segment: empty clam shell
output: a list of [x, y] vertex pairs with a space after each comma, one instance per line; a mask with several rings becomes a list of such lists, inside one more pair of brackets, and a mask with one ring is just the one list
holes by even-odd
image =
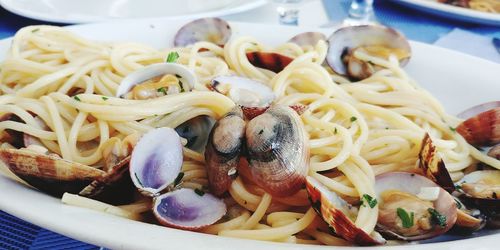
[[426, 133], [422, 142], [421, 149], [419, 153], [419, 160], [418, 167], [422, 170], [424, 175], [428, 178], [435, 182], [440, 186], [449, 192], [452, 192], [456, 189], [453, 182], [443, 160], [439, 154], [431, 139], [429, 134]]
[[468, 119], [463, 122], [456, 128], [456, 132], [462, 135], [466, 141], [472, 145], [477, 146], [490, 146], [495, 145], [500, 143], [500, 106], [483, 112], [476, 115]]
[[241, 106], [248, 107], [266, 107], [270, 105], [275, 99], [275, 95], [271, 88], [263, 83], [248, 78], [237, 76], [218, 76], [212, 80], [210, 87], [220, 93], [230, 97], [233, 101]]
[[322, 33], [318, 32], [306, 32], [298, 34], [297, 35], [293, 37], [288, 41], [294, 43], [300, 46], [314, 46], [321, 40], [327, 41], [325, 40], [327, 40], [326, 36]]
[[386, 243], [383, 238], [379, 238], [369, 235], [364, 231], [356, 226], [352, 221], [357, 213], [356, 209], [349, 204], [335, 193], [329, 190], [328, 188], [312, 177], [307, 176], [306, 187], [312, 206], [325, 222], [334, 229], [335, 233], [346, 240], [361, 245], [378, 245]]
[[[388, 236], [403, 240], [418, 240], [431, 238], [443, 234], [453, 227], [457, 218], [457, 208], [454, 198], [447, 192], [432, 181], [422, 176], [416, 174], [404, 172], [391, 172], [377, 176], [375, 186], [378, 202], [379, 200], [379, 217], [377, 225], [380, 232]], [[438, 191], [436, 197], [429, 201], [421, 200], [417, 202], [408, 198], [414, 197], [418, 199], [418, 195], [422, 192], [423, 188], [434, 188]], [[411, 216], [411, 223], [409, 227], [402, 225], [398, 222], [399, 209], [402, 209], [409, 214], [415, 213], [415, 219]], [[396, 204], [385, 204], [385, 200], [381, 197], [387, 192], [405, 194], [399, 196], [398, 200], [390, 200]], [[434, 216], [439, 216], [440, 224], [434, 224]], [[397, 212], [395, 206], [399, 207]], [[432, 215], [431, 211], [435, 212]]]
[[247, 52], [246, 54], [247, 58], [252, 65], [256, 67], [266, 69], [271, 71], [277, 73], [281, 72], [285, 67], [293, 61], [293, 58], [277, 53], [271, 52], [262, 52], [257, 51], [253, 52]]
[[208, 131], [210, 131], [214, 125], [215, 121], [212, 117], [205, 115], [201, 115], [203, 116], [198, 116], [191, 119], [183, 123], [175, 128], [175, 130], [179, 135], [181, 137], [187, 140], [187, 144], [184, 146], [190, 149], [199, 152], [203, 152], [208, 140]]
[[130, 172], [131, 178], [134, 184], [139, 190], [142, 193], [149, 196], [155, 196], [173, 182], [180, 172], [183, 160], [183, 149], [179, 135], [172, 128], [158, 128], [148, 132], [142, 136], [132, 151], [130, 163]]
[[205, 159], [210, 190], [216, 195], [221, 195], [227, 191], [236, 175], [236, 170], [238, 166], [244, 140], [245, 127], [246, 125], [241, 108], [237, 106], [218, 121], [217, 121], [210, 133], [207, 145], [205, 151]]
[[64, 192], [73, 193], [77, 193], [97, 178], [102, 177], [105, 173], [98, 169], [52, 156], [48, 155], [38, 154], [28, 150], [12, 149], [0, 149], [0, 158], [8, 167], [12, 172], [32, 186], [42, 191], [52, 195], [60, 197]]
[[302, 188], [307, 174], [309, 162], [309, 157], [308, 138], [303, 126], [301, 119], [294, 110], [286, 106], [276, 105], [271, 107], [264, 113], [254, 118], [247, 124], [246, 133], [249, 168], [253, 176], [254, 181], [265, 190], [274, 196], [287, 196], [295, 193]]
[[201, 18], [188, 23], [181, 27], [175, 36], [174, 41], [174, 46], [179, 47], [184, 47], [195, 43], [201, 41], [205, 41], [214, 43], [221, 46], [225, 45], [230, 38], [232, 33], [230, 25], [222, 19], [218, 18]]
[[226, 214], [226, 206], [223, 201], [207, 193], [197, 190], [184, 188], [161, 195], [155, 198], [153, 209], [153, 213], [160, 223], [166, 226], [188, 230], [199, 230], [216, 222]]
[[196, 83], [196, 77], [194, 73], [188, 68], [180, 64], [174, 63], [161, 63], [157, 64], [153, 64], [140, 69], [128, 75], [121, 81], [116, 93], [116, 97], [123, 98], [127, 93], [131, 91], [134, 86], [142, 83], [153, 78], [164, 75], [169, 74], [175, 75], [179, 77], [185, 91], [191, 91], [194, 87]]
[[[396, 49], [400, 49], [406, 51], [409, 55], [411, 52], [411, 48], [404, 35], [394, 29], [382, 26], [368, 25], [361, 25], [359, 26], [349, 26], [338, 29], [328, 38], [329, 46], [327, 57], [326, 59], [328, 64], [336, 73], [344, 75], [348, 72], [345, 63], [344, 65], [343, 56], [351, 49], [366, 46], [381, 46]], [[400, 61], [401, 65], [405, 65], [408, 60]]]

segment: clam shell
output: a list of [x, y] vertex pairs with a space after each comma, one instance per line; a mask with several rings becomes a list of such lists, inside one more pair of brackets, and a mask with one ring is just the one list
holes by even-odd
[[318, 32], [306, 32], [298, 34], [290, 39], [289, 42], [294, 43], [300, 46], [314, 46], [321, 40], [327, 41], [327, 37], [322, 33]]
[[[344, 75], [347, 73], [347, 69], [342, 59], [343, 56], [348, 50], [362, 46], [384, 46], [386, 47], [402, 49], [411, 53], [411, 48], [407, 40], [404, 35], [394, 29], [382, 26], [368, 25], [361, 25], [359, 26], [349, 26], [338, 29], [328, 38], [329, 46], [327, 57], [326, 59], [328, 64], [336, 73]], [[400, 62], [403, 67], [406, 64], [408, 60]]]
[[179, 30], [176, 34], [174, 40], [174, 46], [179, 47], [184, 47], [193, 44], [197, 42], [204, 41], [211, 42], [221, 46], [225, 45], [230, 38], [232, 34], [231, 28], [229, 24], [222, 19], [218, 18], [201, 18], [188, 23], [183, 26]]
[[490, 146], [495, 145], [500, 143], [500, 106], [492, 109], [485, 111], [462, 122], [455, 130], [464, 137], [466, 141], [472, 145], [477, 146]]
[[202, 229], [216, 222], [226, 214], [226, 206], [224, 202], [210, 194], [197, 192], [192, 189], [183, 188], [162, 195], [155, 198], [153, 209], [153, 213], [160, 223], [166, 226], [187, 230], [192, 230], [194, 231]]
[[130, 91], [136, 85], [144, 82], [155, 77], [167, 74], [172, 74], [181, 76], [183, 85], [186, 91], [191, 91], [196, 84], [196, 77], [194, 73], [190, 69], [183, 65], [175, 63], [159, 63], [157, 64], [153, 64], [140, 69], [126, 76], [120, 83], [115, 96], [121, 98]]
[[285, 67], [293, 61], [293, 58], [277, 53], [271, 52], [262, 52], [257, 51], [253, 52], [247, 52], [246, 54], [247, 58], [252, 65], [256, 67], [266, 69], [271, 71], [277, 73], [281, 72]]
[[468, 119], [477, 115], [481, 113], [495, 108], [500, 107], [500, 101], [493, 101], [491, 102], [483, 103], [472, 107], [461, 112], [456, 116], [463, 119]]
[[187, 140], [187, 144], [184, 146], [197, 152], [203, 152], [208, 140], [208, 131], [212, 131], [211, 130], [215, 123], [215, 121], [212, 117], [205, 115], [201, 115], [203, 116], [198, 116], [191, 119], [181, 124], [174, 129], [179, 135], [181, 137]]
[[332, 227], [335, 233], [346, 240], [363, 246], [384, 244], [386, 240], [373, 237], [371, 236], [361, 229], [356, 226], [349, 217], [354, 216], [355, 212], [350, 204], [349, 204], [335, 193], [331, 191], [325, 186], [313, 178], [308, 175], [306, 183], [306, 187], [312, 206], [324, 221], [331, 227]]
[[[499, 214], [500, 202], [500, 193], [498, 196], [495, 192], [491, 197], [474, 197], [474, 195], [469, 193], [462, 187], [460, 190], [464, 195], [460, 197], [464, 203], [469, 206], [478, 208], [487, 215], [495, 214]], [[472, 172], [464, 176], [458, 183], [458, 185], [463, 185], [465, 183], [469, 184], [473, 184], [481, 181], [485, 181], [489, 184], [494, 185], [497, 187], [500, 186], [500, 170], [482, 170]]]
[[[419, 240], [431, 238], [443, 234], [452, 228], [456, 221], [457, 217], [457, 207], [454, 198], [447, 192], [432, 181], [422, 176], [416, 174], [404, 172], [392, 172], [383, 174], [376, 177], [375, 188], [377, 195], [377, 200], [381, 201], [380, 194], [389, 190], [397, 190], [414, 195], [418, 195], [423, 187], [440, 187], [439, 197], [433, 202], [434, 209], [436, 210], [442, 215], [446, 216], [446, 224], [444, 227], [436, 226], [430, 232], [419, 235], [407, 237], [399, 234], [390, 228], [388, 228], [379, 222], [377, 225], [379, 231], [387, 236], [403, 240]], [[379, 206], [383, 206], [382, 202]]]
[[183, 161], [183, 149], [179, 135], [172, 128], [158, 128], [148, 132], [141, 137], [132, 152], [130, 162], [130, 176], [134, 184], [138, 189], [142, 193], [149, 196], [154, 196], [171, 184], [179, 174]]
[[237, 175], [235, 170], [237, 170], [244, 140], [244, 136], [246, 123], [243, 117], [243, 113], [240, 107], [237, 106], [218, 121], [216, 123], [210, 133], [208, 141], [205, 150], [205, 160], [210, 189], [215, 195], [220, 196], [228, 190], [233, 180]]
[[105, 173], [98, 169], [52, 156], [39, 154], [27, 150], [13, 149], [0, 149], [0, 158], [8, 167], [12, 172], [32, 186], [51, 195], [59, 197], [65, 192], [77, 194], [86, 186], [96, 179], [102, 177]]
[[266, 85], [264, 83], [247, 78], [238, 76], [218, 76], [211, 81], [210, 88], [216, 91], [229, 97], [236, 103], [244, 107], [267, 107], [274, 101], [276, 97], [272, 89]]
[[499, 144], [495, 146], [494, 146], [489, 150], [487, 155], [493, 158], [497, 158], [495, 159], [500, 160], [500, 144]]
[[249, 167], [255, 182], [271, 195], [280, 197], [292, 195], [302, 188], [307, 174], [309, 162], [309, 157], [308, 138], [303, 126], [301, 119], [294, 110], [286, 106], [276, 105], [271, 107], [264, 113], [256, 117], [249, 122], [246, 129], [247, 148]]
[[431, 139], [429, 134], [426, 133], [422, 142], [421, 149], [419, 153], [419, 160], [418, 165], [421, 170], [425, 176], [433, 181], [446, 190], [451, 193], [456, 189], [453, 182], [443, 160], [439, 154]]

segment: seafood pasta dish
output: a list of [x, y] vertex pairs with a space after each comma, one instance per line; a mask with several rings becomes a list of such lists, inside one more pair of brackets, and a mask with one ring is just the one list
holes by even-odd
[[495, 13], [500, 13], [500, 0], [438, 0], [438, 2], [452, 5], [456, 6], [484, 12]]
[[130, 219], [177, 229], [229, 237], [302, 244], [343, 245], [386, 245], [425, 240], [445, 234], [471, 234], [485, 228], [499, 229], [500, 157], [500, 101], [479, 104], [455, 116], [448, 114], [439, 101], [409, 77], [403, 68], [412, 56], [410, 44], [398, 31], [382, 26], [359, 26], [343, 27], [330, 34], [308, 32], [285, 38], [279, 46], [271, 47], [254, 38], [233, 32], [231, 25], [219, 18], [205, 18], [186, 23], [172, 39], [175, 46], [159, 50], [143, 44], [90, 41], [57, 26], [29, 26], [18, 31], [5, 58], [0, 64], [0, 172], [19, 182], [61, 199], [63, 203], [95, 210]]

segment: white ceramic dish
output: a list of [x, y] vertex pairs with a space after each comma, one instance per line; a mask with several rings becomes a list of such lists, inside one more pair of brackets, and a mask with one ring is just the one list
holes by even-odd
[[249, 10], [261, 6], [266, 3], [266, 0], [156, 0], [42, 0], [0, 0], [0, 5], [11, 12], [23, 16], [35, 19], [46, 21], [62, 23], [84, 23], [106, 21], [121, 18], [148, 18], [159, 17], [182, 18], [196, 18], [210, 16], [219, 16], [233, 14]]
[[[235, 249], [235, 245], [240, 250], [251, 249], [332, 249], [324, 246], [309, 246], [234, 239], [177, 230], [128, 220], [86, 209], [64, 205], [59, 200], [17, 183], [0, 175], [0, 209], [40, 226], [79, 240], [114, 249], [180, 249], [184, 250], [209, 249]], [[479, 103], [496, 100], [500, 92], [499, 75], [500, 65], [488, 61], [434, 46], [412, 42], [413, 56], [406, 68], [410, 75], [439, 99], [450, 113], [457, 113], [466, 108]], [[147, 20], [131, 20], [116, 22], [68, 27], [72, 31], [90, 39], [109, 41], [130, 41], [146, 43], [158, 48], [171, 46], [173, 36], [177, 30], [185, 21], [166, 21], [162, 19], [151, 19]], [[257, 37], [261, 41], [271, 45], [278, 45], [298, 33], [312, 30], [307, 28], [263, 25], [240, 23], [230, 23], [237, 36], [241, 34]], [[410, 245], [382, 248], [362, 248], [367, 250], [376, 249], [390, 249], [394, 250], [409, 249], [443, 250], [478, 249], [478, 245], [485, 249], [495, 246], [500, 239], [500, 233], [473, 239], [421, 245]], [[10, 39], [0, 40], [0, 61], [4, 56], [10, 45]], [[318, 30], [328, 33], [326, 30]]]
[[500, 26], [500, 14], [490, 13], [483, 12], [465, 8], [450, 5], [437, 2], [437, 0], [393, 0], [393, 2], [401, 4], [429, 13], [437, 15], [444, 17], [467, 22]]

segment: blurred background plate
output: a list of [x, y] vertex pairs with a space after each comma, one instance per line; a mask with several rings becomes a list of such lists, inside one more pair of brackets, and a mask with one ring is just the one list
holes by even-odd
[[399, 3], [418, 10], [448, 18], [467, 22], [483, 24], [500, 26], [500, 14], [482, 12], [480, 11], [454, 6], [437, 2], [437, 0], [393, 0], [394, 3]]
[[46, 21], [62, 23], [83, 23], [105, 21], [121, 18], [167, 17], [179, 19], [180, 18], [197, 18], [209, 16], [218, 16], [238, 13], [259, 7], [265, 4], [267, 0], [157, 0], [0, 0], [0, 5], [11, 12], [23, 16], [35, 19]]

